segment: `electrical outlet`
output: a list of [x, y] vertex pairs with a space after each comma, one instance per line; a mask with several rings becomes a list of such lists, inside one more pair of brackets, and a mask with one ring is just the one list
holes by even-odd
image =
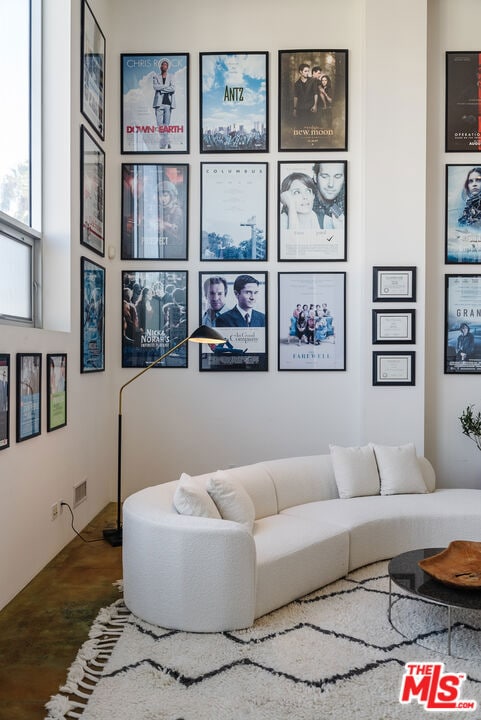
[[60, 516], [63, 512], [63, 508], [64, 502], [62, 499], [58, 501], [59, 512]]
[[60, 503], [56, 502], [52, 504], [51, 509], [51, 521], [56, 520], [59, 514], [59, 504]]

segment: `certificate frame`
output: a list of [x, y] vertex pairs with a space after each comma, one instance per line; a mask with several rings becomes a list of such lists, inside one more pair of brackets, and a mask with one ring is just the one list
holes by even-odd
[[266, 153], [269, 149], [269, 88], [268, 53], [264, 51], [240, 52], [199, 52], [200, 100], [200, 153]]
[[48, 353], [46, 358], [47, 362], [47, 431], [49, 432], [57, 430], [67, 425], [67, 353]]
[[188, 260], [189, 178], [189, 165], [169, 163], [122, 163], [122, 201], [121, 260]]
[[[346, 371], [346, 272], [279, 272], [278, 277], [278, 371]], [[304, 318], [299, 318], [300, 313], [304, 313]]]
[[373, 344], [415, 344], [415, 323], [416, 311], [413, 309], [403, 309], [399, 310], [389, 309], [372, 309], [372, 340]]
[[99, 255], [105, 257], [105, 153], [86, 128], [82, 124], [80, 138], [81, 158], [80, 191], [81, 204], [80, 213], [81, 220], [80, 237], [80, 243]]
[[347, 255], [347, 161], [343, 160], [278, 161], [278, 261], [346, 261]]
[[481, 118], [481, 99], [478, 88], [478, 82], [481, 78], [481, 51], [446, 51], [446, 85], [445, 108], [445, 152], [481, 152], [481, 134], [479, 130]]
[[481, 162], [468, 164], [447, 164], [446, 169], [445, 202], [445, 264], [481, 264]]
[[105, 289], [106, 275], [105, 268], [88, 258], [81, 256], [80, 299], [80, 330], [81, 334], [80, 353], [80, 373], [86, 373], [100, 372], [105, 370]]
[[[120, 57], [121, 87], [121, 154], [185, 154], [189, 152], [190, 136], [189, 97], [189, 53], [143, 53], [128, 54], [122, 53]], [[162, 83], [170, 89], [167, 102], [163, 102], [166, 95], [160, 91], [162, 87]], [[161, 78], [162, 65], [167, 62], [167, 77]]]
[[416, 266], [373, 266], [373, 302], [385, 302], [416, 301]]
[[7, 449], [10, 445], [10, 392], [11, 384], [10, 361], [10, 354], [6, 353], [0, 353], [0, 450]]
[[41, 417], [42, 395], [41, 383], [42, 377], [42, 353], [17, 353], [16, 358], [16, 441], [21, 442], [41, 434]]
[[105, 118], [105, 70], [106, 42], [105, 37], [87, 1], [82, 0], [81, 13], [81, 80], [80, 84], [81, 100], [81, 112], [101, 139], [104, 140]]
[[402, 352], [394, 351], [374, 351], [372, 369], [374, 386], [415, 386], [415, 351]]
[[444, 345], [444, 374], [481, 374], [481, 324], [478, 320], [481, 316], [481, 274], [446, 274], [445, 279], [445, 322]]
[[[348, 50], [318, 49], [301, 49], [297, 50], [279, 50], [278, 58], [278, 151], [338, 151], [347, 150], [348, 140]], [[301, 81], [303, 65], [308, 67], [306, 82]], [[323, 75], [328, 79], [321, 86], [321, 93], [319, 89]], [[300, 87], [295, 83], [302, 83]]]
[[201, 194], [200, 227], [201, 241], [200, 260], [212, 262], [228, 262], [239, 261], [254, 262], [267, 261], [268, 216], [268, 196], [267, 192], [268, 166], [266, 162], [219, 163], [211, 162], [201, 162]]

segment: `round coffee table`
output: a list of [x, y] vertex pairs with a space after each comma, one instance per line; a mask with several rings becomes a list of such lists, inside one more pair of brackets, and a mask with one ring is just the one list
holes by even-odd
[[389, 582], [389, 618], [391, 622], [392, 594], [392, 583], [414, 595], [421, 597], [426, 600], [447, 607], [448, 654], [451, 655], [451, 611], [453, 607], [458, 607], [473, 610], [481, 610], [481, 590], [463, 589], [446, 585], [436, 580], [426, 573], [419, 566], [417, 562], [440, 552], [445, 548], [424, 548], [406, 552], [392, 558], [388, 564]]

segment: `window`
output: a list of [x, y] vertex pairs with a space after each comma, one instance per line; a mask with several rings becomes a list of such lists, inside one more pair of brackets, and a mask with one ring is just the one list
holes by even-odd
[[40, 183], [41, 163], [41, 12], [42, 0], [3, 0], [0, 4], [0, 64], [2, 68], [2, 98], [5, 111], [0, 116], [0, 321], [40, 325], [39, 304], [41, 236], [41, 187]]

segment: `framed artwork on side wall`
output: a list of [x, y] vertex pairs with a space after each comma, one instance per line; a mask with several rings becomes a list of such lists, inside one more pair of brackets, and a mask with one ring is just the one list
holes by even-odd
[[38, 353], [17, 353], [16, 384], [16, 441], [20, 442], [39, 435], [41, 431], [41, 389], [42, 355]]
[[82, 125], [80, 142], [81, 150], [81, 171], [80, 186], [81, 208], [81, 232], [80, 239], [82, 244], [101, 256], [105, 256], [105, 153], [86, 129]]
[[81, 373], [105, 371], [105, 269], [86, 257], [81, 257], [81, 296], [80, 300], [81, 318], [81, 356], [80, 369]]
[[59, 429], [67, 425], [67, 353], [62, 353], [53, 354], [47, 354], [47, 432]]
[[0, 450], [8, 448], [10, 443], [10, 387], [11, 383], [10, 366], [10, 354], [1, 353], [0, 356]]

